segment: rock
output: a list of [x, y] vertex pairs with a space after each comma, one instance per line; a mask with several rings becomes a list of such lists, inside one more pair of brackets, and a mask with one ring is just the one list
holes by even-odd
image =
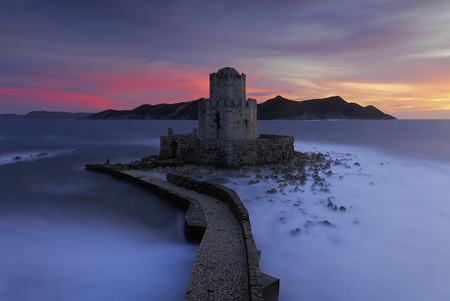
[[346, 211], [346, 208], [344, 206], [340, 206], [339, 209], [341, 211]]
[[300, 176], [292, 174], [293, 173], [286, 173], [285, 178], [287, 180], [296, 180], [300, 178]]
[[252, 179], [251, 179], [248, 184], [248, 185], [252, 185], [258, 183]]
[[20, 156], [17, 156], [12, 158], [15, 160], [20, 160], [24, 157]]
[[337, 205], [335, 205], [333, 209], [335, 211], [339, 210], [338, 209]]
[[262, 177], [262, 175], [258, 173], [256, 176], [256, 179], [261, 179]]
[[361, 166], [359, 162], [355, 162], [354, 165], [355, 166]]
[[243, 178], [250, 178], [250, 177], [245, 171], [241, 171], [236, 177]]
[[301, 233], [301, 229], [297, 228], [296, 229], [291, 231], [292, 236], [293, 235], [296, 235], [300, 233]]
[[333, 207], [333, 204], [330, 200], [327, 205], [327, 207]]
[[48, 154], [44, 152], [41, 152], [35, 156], [43, 156], [48, 155]]
[[331, 226], [335, 226], [327, 220], [325, 220], [321, 222], [318, 222], [324, 224], [322, 225]]
[[273, 188], [269, 190], [268, 189], [267, 193], [277, 193], [277, 189], [275, 188]]

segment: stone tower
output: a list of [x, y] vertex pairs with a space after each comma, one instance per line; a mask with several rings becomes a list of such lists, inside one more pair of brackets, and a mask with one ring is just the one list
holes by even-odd
[[161, 136], [160, 159], [172, 159], [189, 163], [235, 168], [247, 165], [261, 165], [280, 162], [292, 158], [294, 154], [294, 136], [260, 134], [257, 138], [257, 100], [251, 99], [246, 100], [246, 74], [239, 74], [235, 69], [227, 67], [221, 69], [216, 73], [210, 74], [210, 99], [198, 99], [198, 129], [194, 128], [192, 133], [175, 135], [170, 128], [167, 136]]
[[199, 100], [198, 130], [198, 134], [201, 139], [243, 140], [257, 139], [257, 104], [255, 99], [250, 99], [246, 100], [246, 77], [244, 73], [240, 74], [233, 68], [226, 67], [221, 69], [216, 73], [210, 74], [210, 99]]

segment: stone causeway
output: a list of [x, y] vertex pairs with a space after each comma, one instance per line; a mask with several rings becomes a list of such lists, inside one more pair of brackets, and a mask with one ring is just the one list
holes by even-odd
[[106, 164], [88, 164], [85, 169], [106, 173], [131, 182], [148, 189], [177, 204], [186, 210], [185, 223], [185, 235], [188, 240], [200, 242], [198, 251], [195, 258], [184, 300], [240, 300], [265, 301], [278, 300], [279, 284], [279, 279], [260, 272], [259, 268], [260, 252], [256, 247], [252, 234], [248, 211], [235, 191], [224, 186], [215, 183], [198, 181], [192, 178], [169, 173], [166, 181], [135, 170], [129, 170], [122, 165], [118, 166]]

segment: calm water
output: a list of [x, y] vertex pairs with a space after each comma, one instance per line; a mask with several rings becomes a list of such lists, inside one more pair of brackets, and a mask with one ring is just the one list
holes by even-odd
[[[128, 162], [158, 151], [156, 126], [163, 125], [141, 122], [31, 121], [0, 121], [0, 300], [183, 300], [197, 246], [186, 243], [183, 232], [184, 212], [151, 193], [103, 174], [85, 171], [83, 166], [87, 163], [100, 163], [109, 158], [114, 162]], [[48, 155], [37, 156], [40, 152]], [[18, 155], [23, 159], [14, 160]]]
[[[167, 134], [167, 127], [172, 127], [175, 133], [188, 133], [197, 125], [197, 121], [144, 121], [0, 120], [0, 127], [0, 261], [0, 300], [182, 300], [197, 247], [186, 243], [183, 235], [184, 215], [182, 211], [146, 191], [103, 174], [85, 171], [83, 166], [88, 163], [117, 162], [127, 163], [159, 151], [159, 136]], [[383, 187], [393, 195], [414, 201], [426, 199], [431, 215], [417, 217], [414, 210], [408, 213], [415, 221], [436, 227], [435, 221], [439, 219], [441, 230], [450, 230], [447, 204], [442, 202], [434, 204], [433, 199], [447, 200], [449, 195], [443, 187], [436, 185], [450, 180], [444, 173], [450, 165], [450, 120], [399, 120], [395, 121], [259, 121], [258, 133], [274, 133], [296, 136], [296, 149], [307, 151], [311, 150], [349, 152], [365, 160], [373, 179], [393, 177], [389, 183], [397, 182], [395, 187]], [[302, 257], [324, 254], [313, 247], [330, 249], [329, 243], [315, 244], [322, 239], [323, 231], [316, 234], [317, 240], [291, 241], [290, 231], [269, 222], [272, 218], [278, 221], [280, 208], [267, 208], [252, 200], [247, 193], [247, 185], [235, 186], [251, 212], [254, 233], [258, 247], [263, 251], [262, 264], [265, 271], [282, 279], [282, 300], [389, 300], [388, 296], [398, 297], [393, 291], [407, 292], [407, 296], [427, 296], [414, 291], [407, 291], [403, 283], [395, 283], [395, 287], [386, 287], [384, 295], [375, 293], [372, 283], [382, 287], [381, 278], [391, 279], [384, 273], [372, 273], [380, 278], [349, 277], [359, 287], [356, 293], [351, 286], [341, 282], [346, 273], [362, 273], [354, 262], [348, 265], [350, 270], [334, 266], [313, 265], [318, 261], [302, 262]], [[436, 300], [447, 292], [436, 279], [450, 280], [450, 276], [439, 270], [434, 278], [425, 281], [425, 288], [438, 292]], [[428, 233], [435, 245], [442, 245], [435, 257], [446, 267], [450, 264], [447, 241]], [[365, 177], [357, 175], [348, 182], [352, 191], [342, 189], [341, 200], [361, 186], [360, 195], [377, 194], [359, 182]], [[364, 214], [372, 205], [354, 211], [375, 228], [380, 228], [373, 214]], [[340, 270], [344, 273], [328, 280], [334, 284], [322, 287], [311, 285], [333, 274], [328, 269]], [[400, 261], [400, 256], [391, 257], [390, 249], [381, 252], [387, 256], [375, 261], [378, 266], [387, 260]], [[354, 233], [353, 227], [344, 233], [354, 238], [363, 239], [368, 233]], [[348, 251], [355, 249], [357, 242], [351, 247], [334, 250], [348, 260]], [[435, 182], [429, 185], [414, 184], [423, 176]], [[293, 253], [280, 247], [295, 245], [299, 250]], [[390, 169], [381, 170], [379, 163], [390, 161]], [[434, 275], [423, 268], [415, 273]], [[409, 179], [408, 183], [397, 183], [400, 177]], [[413, 274], [410, 270], [399, 267], [398, 271]], [[345, 186], [336, 181], [335, 191]], [[374, 209], [380, 219], [386, 218], [379, 211]], [[404, 278], [408, 280], [415, 284], [416, 278]], [[309, 275], [302, 274], [302, 265]], [[301, 249], [306, 244], [312, 249]], [[401, 254], [405, 249], [394, 249]], [[372, 234], [382, 236], [384, 231]], [[394, 242], [380, 241], [382, 245]], [[386, 199], [385, 195], [374, 201]], [[319, 262], [328, 262], [324, 257]], [[394, 273], [395, 279], [402, 277]]]
[[295, 136], [298, 146], [303, 141], [344, 145], [363, 146], [396, 155], [435, 160], [450, 161], [450, 120], [393, 120], [389, 121], [307, 121], [303, 122], [297, 121], [268, 121], [259, 123], [259, 132], [264, 133], [284, 133]]

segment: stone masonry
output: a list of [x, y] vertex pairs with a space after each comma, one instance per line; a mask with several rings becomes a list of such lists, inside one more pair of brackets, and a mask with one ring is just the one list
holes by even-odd
[[290, 136], [260, 134], [257, 138], [257, 104], [255, 99], [246, 99], [246, 74], [240, 74], [233, 68], [225, 67], [214, 73], [210, 74], [210, 99], [199, 100], [199, 114], [198, 129], [194, 128], [192, 134], [181, 134], [175, 135], [170, 128], [167, 136], [161, 136], [160, 159], [175, 159], [189, 163], [235, 168], [245, 165], [261, 165], [283, 161], [292, 158], [294, 153], [294, 138]]
[[194, 179], [174, 174], [167, 174], [167, 181], [150, 176], [134, 170], [128, 170], [127, 166], [121, 165], [114, 166], [107, 164], [88, 164], [85, 169], [103, 172], [127, 180], [156, 192], [160, 195], [177, 203], [187, 209], [185, 233], [188, 239], [198, 237], [201, 241], [193, 266], [186, 293], [185, 300], [218, 300], [267, 301], [278, 300], [279, 283], [278, 279], [260, 272], [259, 267], [260, 253], [257, 249], [251, 231], [251, 227], [248, 212], [236, 192], [224, 186], [209, 182], [198, 181]]
[[257, 134], [256, 120], [257, 118], [257, 104], [255, 99], [250, 99], [246, 100], [246, 92], [245, 85], [246, 76], [242, 72], [241, 76], [235, 69], [226, 67], [215, 73], [210, 74], [210, 99], [201, 99], [199, 102], [198, 116], [199, 137], [203, 139], [215, 139], [238, 140], [257, 139]]

